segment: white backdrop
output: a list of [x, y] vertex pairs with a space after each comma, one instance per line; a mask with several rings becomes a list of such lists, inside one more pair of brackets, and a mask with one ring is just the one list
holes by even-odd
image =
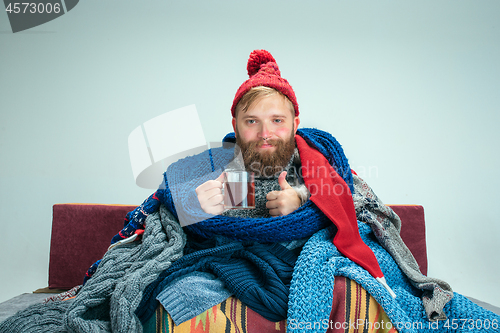
[[246, 62], [250, 51], [264, 47], [274, 55], [282, 72], [295, 89], [300, 107], [302, 127], [316, 127], [331, 132], [343, 145], [352, 166], [386, 203], [424, 205], [426, 217], [430, 276], [447, 280], [457, 292], [500, 306], [498, 243], [500, 232], [497, 199], [500, 180], [494, 168], [499, 165], [500, 75], [500, 2], [496, 1], [262, 1], [243, 2], [227, 1], [181, 1], [84, 0], [62, 17], [24, 32], [12, 34], [5, 11], [0, 11], [0, 268], [0, 301], [47, 286], [52, 204], [65, 202], [139, 204], [152, 192], [135, 186], [126, 141], [133, 129], [155, 116], [195, 103], [207, 141], [218, 141], [231, 130], [229, 110], [237, 88], [246, 78]]

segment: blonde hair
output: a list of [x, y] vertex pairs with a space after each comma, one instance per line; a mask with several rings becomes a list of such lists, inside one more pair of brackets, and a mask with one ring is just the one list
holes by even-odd
[[235, 108], [235, 118], [240, 111], [245, 112], [256, 102], [262, 98], [274, 95], [279, 95], [284, 98], [286, 103], [294, 116], [295, 116], [295, 110], [292, 103], [285, 95], [278, 91], [272, 88], [265, 86], [258, 86], [250, 89], [239, 101]]

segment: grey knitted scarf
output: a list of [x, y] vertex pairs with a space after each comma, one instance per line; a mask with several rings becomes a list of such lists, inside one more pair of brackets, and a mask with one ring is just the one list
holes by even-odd
[[441, 280], [425, 276], [420, 271], [418, 264], [409, 249], [400, 237], [401, 221], [391, 208], [383, 204], [364, 180], [353, 173], [353, 183], [355, 190], [353, 197], [356, 213], [358, 220], [369, 224], [379, 242], [391, 255], [403, 272], [408, 278], [414, 287], [424, 291], [422, 299], [428, 320], [445, 320], [446, 316], [443, 311], [444, 306], [453, 298], [453, 292], [449, 284]]
[[61, 301], [45, 304], [37, 304], [30, 307], [9, 318], [0, 324], [0, 332], [17, 332], [21, 333], [34, 332], [118, 332], [126, 333], [133, 332], [142, 332], [142, 325], [134, 312], [141, 300], [143, 290], [176, 260], [182, 256], [186, 238], [184, 232], [175, 218], [165, 207], [161, 206], [159, 212], [148, 216], [142, 242], [136, 242], [114, 247], [106, 253], [96, 273], [80, 291], [74, 300]]

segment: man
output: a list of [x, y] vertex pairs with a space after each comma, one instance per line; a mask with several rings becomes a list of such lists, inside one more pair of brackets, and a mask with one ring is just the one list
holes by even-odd
[[[469, 331], [498, 330], [500, 317], [478, 307], [460, 295], [454, 294], [446, 283], [421, 275], [418, 266], [399, 236], [400, 219], [377, 198], [366, 183], [351, 171], [340, 144], [328, 133], [312, 129], [299, 129], [299, 109], [293, 89], [281, 75], [275, 60], [266, 50], [255, 50], [250, 56], [247, 68], [250, 77], [237, 91], [232, 108], [234, 134], [227, 135], [224, 141], [237, 143], [236, 149], [217, 148], [173, 163], [166, 172], [162, 187], [127, 215], [125, 227], [113, 238], [111, 247], [74, 299], [46, 305], [37, 305], [1, 324], [0, 332], [88, 332], [101, 331], [134, 332], [139, 331], [206, 332], [243, 331], [250, 332], [336, 332], [373, 331], [444, 332], [454, 325], [467, 320]], [[220, 173], [229, 166], [256, 172], [256, 209], [223, 211]], [[242, 154], [242, 160], [237, 160], [238, 148]], [[183, 219], [195, 223], [181, 225]], [[381, 269], [388, 274], [387, 283]]]
[[[273, 178], [281, 171], [278, 179], [281, 191], [271, 191], [266, 196], [267, 201], [266, 206], [270, 216], [286, 215], [300, 206], [301, 201], [304, 202], [307, 196], [305, 186], [297, 187], [295, 192], [286, 180], [286, 168], [295, 151], [295, 135], [300, 123], [298, 106], [295, 94], [287, 80], [282, 78], [276, 62], [270, 53], [264, 50], [257, 50], [251, 53], [247, 67], [250, 78], [241, 85], [236, 94], [232, 108], [232, 125], [235, 133], [236, 143], [242, 153], [245, 167], [248, 171], [256, 171], [258, 178]], [[219, 214], [223, 213], [221, 186], [221, 177], [214, 181], [209, 181], [196, 189], [201, 207], [206, 213]], [[258, 212], [263, 207], [257, 207]]]
[[[242, 162], [236, 158], [229, 163], [256, 173], [256, 208], [252, 210], [224, 210], [222, 202], [222, 174], [214, 180], [205, 181], [196, 188], [197, 201], [204, 213], [212, 216], [200, 216], [190, 197], [191, 186], [207, 172], [194, 171], [181, 180], [178, 175], [187, 173], [209, 163], [199, 156], [176, 163], [165, 174], [165, 186], [168, 190], [160, 190], [127, 217], [130, 223], [113, 239], [113, 243], [129, 240], [144, 222], [149, 214], [156, 210], [160, 202], [167, 201], [172, 203], [167, 205], [177, 212], [179, 220], [197, 221], [183, 224], [188, 235], [188, 247], [197, 243], [199, 238], [217, 240], [209, 246], [221, 251], [220, 237], [256, 242], [239, 250], [252, 252], [254, 246], [267, 248], [274, 256], [262, 260], [286, 262], [286, 271], [291, 272], [302, 246], [313, 233], [327, 226], [335, 225], [335, 243], [341, 252], [366, 269], [390, 292], [373, 252], [364, 244], [357, 230], [357, 223], [351, 196], [352, 188], [352, 174], [339, 144], [329, 134], [315, 130], [297, 130], [300, 123], [298, 105], [294, 91], [286, 79], [282, 78], [275, 60], [270, 53], [264, 50], [255, 50], [250, 56], [247, 68], [250, 78], [241, 85], [237, 92], [231, 109], [234, 137], [228, 136], [227, 140], [236, 142], [234, 156], [242, 155]], [[233, 279], [225, 276], [224, 268], [204, 267], [195, 269], [215, 273], [238, 299], [268, 320], [277, 321], [286, 318], [287, 306], [291, 276], [279, 271], [270, 273], [258, 269], [251, 274], [265, 274], [267, 279], [272, 280], [272, 287], [244, 279], [232, 285]], [[171, 276], [196, 265], [185, 252], [185, 256], [178, 261], [156, 281], [155, 290], [164, 289], [173, 283]], [[180, 311], [172, 307], [172, 291], [168, 296], [162, 297], [164, 306], [175, 319]], [[213, 149], [210, 156], [210, 164], [220, 164], [224, 169], [229, 164], [217, 161], [223, 152]], [[246, 291], [242, 293], [237, 287], [243, 284], [250, 284], [258, 296], [254, 297]], [[147, 320], [151, 315], [151, 311], [139, 311], [140, 320]], [[233, 263], [237, 270], [249, 263], [240, 261]], [[335, 165], [335, 170], [322, 154], [328, 154]], [[310, 189], [322, 188], [311, 196]], [[276, 254], [274, 246], [284, 246]], [[186, 284], [190, 276], [180, 278]], [[143, 301], [140, 307], [146, 307], [147, 302]]]

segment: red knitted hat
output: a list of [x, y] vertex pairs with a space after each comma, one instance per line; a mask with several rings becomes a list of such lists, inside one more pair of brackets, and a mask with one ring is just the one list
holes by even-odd
[[241, 98], [253, 87], [264, 86], [272, 88], [284, 94], [292, 103], [295, 111], [295, 116], [299, 116], [299, 110], [295, 94], [291, 86], [286, 79], [282, 78], [280, 71], [273, 56], [267, 50], [255, 50], [250, 54], [247, 66], [248, 74], [250, 78], [241, 85], [236, 93], [231, 109], [232, 115], [234, 118], [236, 106]]

